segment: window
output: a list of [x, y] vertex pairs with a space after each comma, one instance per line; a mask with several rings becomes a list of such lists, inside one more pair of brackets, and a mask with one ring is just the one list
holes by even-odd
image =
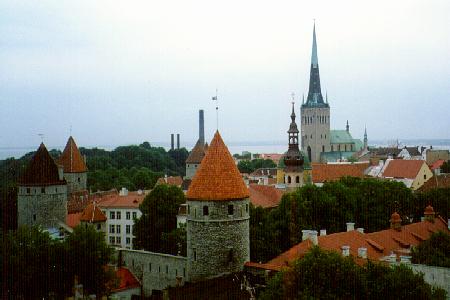
[[234, 206], [232, 205], [228, 205], [228, 215], [233, 215], [234, 213]]
[[121, 244], [121, 237], [119, 236], [116, 237], [116, 242], [117, 244]]
[[126, 239], [126, 244], [130, 244], [131, 242], [131, 240], [128, 236]]
[[187, 269], [183, 268], [183, 276], [186, 277], [186, 270]]
[[190, 214], [190, 207], [191, 206], [187, 205], [187, 213]]
[[169, 273], [168, 266], [167, 264], [166, 266], [166, 274], [168, 274]]
[[334, 146], [332, 144], [331, 146], [331, 150], [333, 153], [334, 149]]
[[96, 226], [97, 230], [100, 230], [101, 229], [101, 225], [99, 222]]
[[110, 219], [115, 219], [115, 213], [116, 212], [112, 211], [110, 213]]
[[248, 203], [247, 205], [246, 203], [246, 211], [248, 214], [249, 207]]
[[194, 209], [194, 217], [198, 216], [197, 215], [197, 211], [195, 207]]
[[325, 135], [325, 140], [326, 138], [326, 133]]
[[133, 219], [136, 219], [137, 218], [137, 214], [138, 213], [134, 212], [132, 214]]
[[55, 188], [55, 193], [58, 193], [58, 190], [59, 189]]
[[36, 214], [33, 214], [33, 221], [36, 221]]
[[326, 146], [322, 145], [322, 152], [325, 152], [325, 147]]
[[129, 220], [131, 219], [131, 213], [130, 212], [126, 212], [126, 219]]
[[153, 264], [149, 263], [149, 272], [153, 271], [152, 270], [152, 265]]
[[30, 188], [26, 188], [27, 195], [28, 194], [30, 194], [31, 190]]
[[175, 269], [175, 274], [177, 278], [178, 276], [178, 269]]
[[115, 242], [115, 237], [111, 236], [109, 238], [109, 242], [110, 244], [114, 244]]
[[291, 178], [292, 177], [288, 176], [288, 184], [292, 183], [291, 182]]
[[113, 225], [109, 225], [109, 233], [115, 233], [115, 226]]
[[424, 178], [426, 181], [427, 176], [426, 178], [426, 174], [424, 174]]
[[45, 188], [43, 186], [41, 189], [41, 193], [45, 194]]
[[158, 271], [160, 274], [161, 270], [161, 267], [159, 265], [158, 267]]
[[121, 212], [119, 211], [117, 211], [116, 215], [116, 219], [121, 219]]
[[310, 136], [311, 140], [312, 138], [312, 133]]
[[120, 234], [121, 232], [121, 225], [116, 225], [116, 233]]
[[298, 176], [296, 176], [296, 183], [300, 183], [300, 177]]
[[197, 259], [197, 254], [196, 249], [193, 249], [193, 260], [196, 261]]
[[205, 216], [209, 215], [209, 207], [207, 206], [203, 206], [203, 215]]
[[233, 248], [231, 248], [230, 250], [229, 248], [228, 255], [228, 261], [230, 264], [233, 260]]
[[126, 234], [130, 234], [131, 230], [130, 225], [126, 225]]

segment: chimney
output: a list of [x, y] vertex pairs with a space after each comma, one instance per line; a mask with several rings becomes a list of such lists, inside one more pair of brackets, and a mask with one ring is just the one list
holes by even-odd
[[401, 255], [400, 258], [400, 263], [409, 264], [411, 264], [411, 258], [412, 258], [411, 256]]
[[174, 150], [174, 135], [172, 132], [171, 137], [171, 150]]
[[365, 259], [367, 258], [367, 248], [363, 247], [359, 247], [361, 248], [358, 248], [358, 257]]
[[177, 149], [180, 149], [180, 134], [177, 134]]
[[304, 241], [308, 239], [310, 234], [310, 230], [302, 230], [302, 241]]
[[326, 229], [321, 229], [320, 232], [320, 236], [326, 236], [327, 234], [327, 233]]
[[341, 247], [342, 251], [342, 255], [345, 257], [348, 257], [350, 254], [350, 246], [346, 245], [345, 245]]
[[357, 228], [356, 230], [361, 233], [364, 234], [364, 228]]
[[430, 205], [428, 205], [425, 210], [424, 215], [424, 219], [431, 222], [434, 222], [435, 214], [433, 207]]
[[127, 188], [123, 187], [122, 188], [119, 193], [119, 196], [126, 196], [128, 195], [128, 191]]
[[199, 110], [199, 139], [201, 144], [204, 145], [205, 143], [204, 125], [204, 110]]
[[318, 245], [318, 232], [315, 230], [311, 230], [309, 233], [309, 238], [313, 244], [314, 245]]
[[355, 223], [349, 222], [347, 223], [346, 224], [347, 228], [347, 232], [355, 230], [354, 229], [354, 227]]
[[59, 180], [63, 180], [64, 178], [64, 169], [63, 165], [58, 165], [58, 174]]
[[401, 224], [402, 220], [400, 216], [397, 212], [395, 212], [391, 215], [390, 224], [391, 229], [394, 229], [398, 231], [401, 231]]

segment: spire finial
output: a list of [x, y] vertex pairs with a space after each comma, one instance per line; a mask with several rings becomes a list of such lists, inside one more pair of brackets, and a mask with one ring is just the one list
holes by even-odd
[[292, 99], [291, 104], [292, 102], [292, 111], [291, 116], [293, 123], [295, 120], [295, 111], [294, 107], [295, 101], [295, 94], [293, 91], [291, 94]]
[[302, 104], [305, 104], [304, 92], [302, 95]]
[[43, 133], [38, 133], [37, 135], [41, 138], [41, 142], [42, 144], [44, 140], [44, 136], [45, 136]]
[[216, 101], [216, 130], [218, 131], [219, 120], [219, 116], [218, 109], [219, 109], [218, 104], [218, 90], [216, 87], [216, 92], [215, 96], [212, 97], [212, 100], [215, 101]]
[[318, 66], [317, 46], [316, 39], [315, 22], [315, 18], [314, 20], [313, 31], [313, 41], [312, 50], [311, 63], [313, 67], [317, 68]]
[[328, 103], [328, 95], [326, 90], [326, 103]]
[[347, 119], [346, 127], [346, 131], [349, 132], [349, 123]]

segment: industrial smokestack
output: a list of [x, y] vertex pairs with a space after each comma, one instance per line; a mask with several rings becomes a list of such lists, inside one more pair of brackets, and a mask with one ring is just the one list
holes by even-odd
[[199, 110], [199, 139], [201, 144], [205, 144], [204, 126], [204, 110]]
[[180, 149], [180, 134], [177, 134], [177, 149]]
[[171, 137], [171, 150], [174, 150], [174, 135], [172, 132]]

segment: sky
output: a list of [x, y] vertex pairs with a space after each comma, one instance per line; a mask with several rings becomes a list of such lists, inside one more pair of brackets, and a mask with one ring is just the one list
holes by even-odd
[[295, 93], [297, 117], [302, 95], [308, 92], [313, 22], [315, 18], [322, 92], [327, 93], [331, 109], [331, 129], [344, 129], [348, 119], [352, 136], [362, 139], [365, 125], [370, 139], [421, 138], [450, 138], [450, 0], [368, 1], [234, 1], [197, 0], [187, 1], [38, 1], [1, 0], [0, 5], [0, 147], [37, 147], [41, 140], [38, 134], [44, 134], [44, 142], [49, 145], [64, 145], [71, 132], [80, 146], [137, 144], [143, 142], [170, 142], [170, 133], [180, 133], [182, 145], [194, 143], [198, 137], [198, 109], [205, 109], [206, 139], [211, 139], [216, 129], [215, 102], [210, 99], [218, 90], [219, 130], [226, 142], [287, 141], [287, 131], [290, 121], [291, 93]]

